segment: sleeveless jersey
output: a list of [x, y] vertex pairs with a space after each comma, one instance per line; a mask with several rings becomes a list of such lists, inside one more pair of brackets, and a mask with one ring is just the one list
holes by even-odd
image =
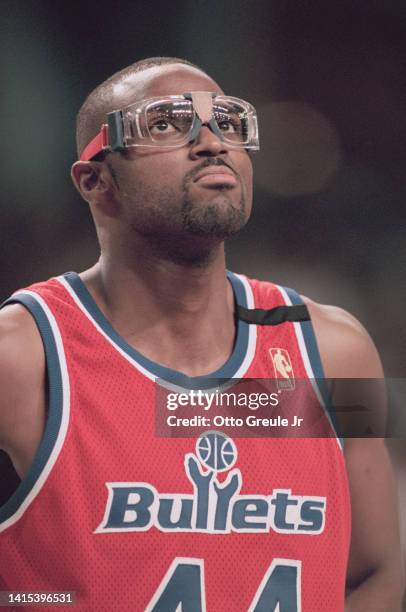
[[233, 288], [238, 317], [235, 345], [228, 361], [209, 377], [223, 381], [254, 379], [277, 382], [277, 393], [288, 394], [298, 379], [309, 382], [301, 407], [302, 415], [317, 410], [326, 433], [325, 437], [234, 436], [218, 422], [205, 421], [199, 437], [159, 437], [156, 432], [156, 390], [169, 381], [171, 390], [188, 388], [193, 381], [197, 389], [208, 377], [191, 378], [150, 361], [128, 344], [111, 326], [76, 273], [70, 273], [16, 292], [6, 303], [22, 303], [34, 317], [43, 341], [46, 355], [49, 402], [45, 432], [30, 470], [8, 502], [0, 510], [0, 590], [38, 592], [76, 592], [76, 604], [71, 608], [78, 611], [231, 612], [343, 612], [346, 571], [350, 536], [349, 492], [341, 444], [332, 429], [333, 419], [323, 385], [321, 364], [312, 327], [300, 298], [293, 290], [227, 273]]

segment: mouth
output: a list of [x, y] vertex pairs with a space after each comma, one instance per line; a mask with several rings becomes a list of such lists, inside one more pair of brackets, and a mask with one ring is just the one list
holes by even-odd
[[237, 186], [238, 182], [235, 173], [231, 169], [224, 165], [219, 166], [210, 166], [205, 168], [199, 172], [197, 174], [194, 178], [193, 182], [202, 186], [217, 187], [225, 186], [230, 188], [231, 187]]

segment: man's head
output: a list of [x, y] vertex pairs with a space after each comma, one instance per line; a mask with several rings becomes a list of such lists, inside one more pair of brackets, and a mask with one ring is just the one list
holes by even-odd
[[[233, 149], [204, 123], [193, 141], [174, 149], [140, 147], [97, 156], [96, 161], [76, 162], [72, 170], [73, 179], [82, 196], [90, 203], [103, 249], [110, 232], [128, 244], [138, 236], [164, 248], [168, 255], [196, 257], [241, 229], [248, 219], [252, 201], [252, 171], [250, 159], [245, 149]], [[198, 67], [178, 58], [152, 58], [135, 64], [114, 75], [93, 91], [83, 105], [78, 115], [77, 138], [78, 154], [96, 136], [105, 120], [107, 113], [151, 97], [183, 94], [185, 92], [203, 91], [221, 93], [219, 86]]]

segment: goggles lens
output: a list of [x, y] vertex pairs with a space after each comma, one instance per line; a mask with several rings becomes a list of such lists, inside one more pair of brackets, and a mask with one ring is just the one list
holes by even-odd
[[[109, 126], [102, 127], [101, 135], [95, 138], [82, 153], [81, 159], [91, 159], [96, 150], [121, 150], [128, 147], [180, 147], [193, 140], [197, 135], [202, 125], [206, 125], [222, 140], [232, 147], [259, 150], [257, 118], [254, 107], [241, 99], [228, 96], [217, 95], [206, 92], [193, 92], [189, 94], [147, 99], [129, 106], [122, 110], [109, 113]], [[108, 141], [106, 134], [108, 129]]]
[[[151, 101], [142, 106], [133, 105], [124, 111], [124, 133], [127, 146], [179, 146], [188, 142], [197, 118], [192, 100], [178, 99], [173, 97], [163, 100]], [[255, 111], [249, 111], [248, 104], [233, 98], [223, 96], [213, 99], [212, 116], [217, 126], [219, 134], [223, 140], [234, 146], [244, 146], [250, 144], [250, 137], [257, 138], [257, 128]]]
[[157, 143], [157, 145], [176, 144], [184, 141], [186, 135], [191, 131], [194, 119], [194, 111], [191, 102], [185, 101], [157, 102], [147, 106], [143, 113], [141, 110], [138, 122], [139, 130], [142, 137], [151, 139], [151, 143]]
[[225, 140], [231, 143], [239, 144], [243, 145], [248, 143], [249, 131], [249, 115], [245, 109], [236, 102], [224, 101], [222, 103], [214, 104], [213, 107], [213, 112], [215, 120]]

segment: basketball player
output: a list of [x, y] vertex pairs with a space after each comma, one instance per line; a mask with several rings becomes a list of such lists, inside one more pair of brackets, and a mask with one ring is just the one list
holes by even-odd
[[[252, 169], [249, 151], [259, 148], [255, 110], [248, 102], [229, 96], [202, 70], [178, 58], [151, 58], [122, 70], [92, 92], [79, 112], [77, 135], [79, 159], [72, 167], [73, 182], [91, 209], [101, 249], [100, 261], [81, 274], [70, 273], [15, 293], [0, 312], [1, 441], [22, 480], [20, 486], [1, 510], [1, 590], [35, 593], [76, 591], [76, 610], [233, 611], [371, 612], [400, 610], [403, 582], [394, 484], [386, 448], [380, 439], [346, 439], [343, 449], [336, 437], [293, 439], [245, 439], [207, 430], [199, 439], [155, 437], [154, 397], [157, 377], [183, 388], [214, 378], [273, 378], [283, 369], [284, 378], [321, 378], [322, 367], [327, 378], [381, 378], [383, 373], [375, 347], [363, 327], [346, 312], [301, 298], [293, 291], [225, 272], [224, 239], [236, 234], [249, 219], [252, 200]], [[306, 410], [324, 402], [316, 387]]]

